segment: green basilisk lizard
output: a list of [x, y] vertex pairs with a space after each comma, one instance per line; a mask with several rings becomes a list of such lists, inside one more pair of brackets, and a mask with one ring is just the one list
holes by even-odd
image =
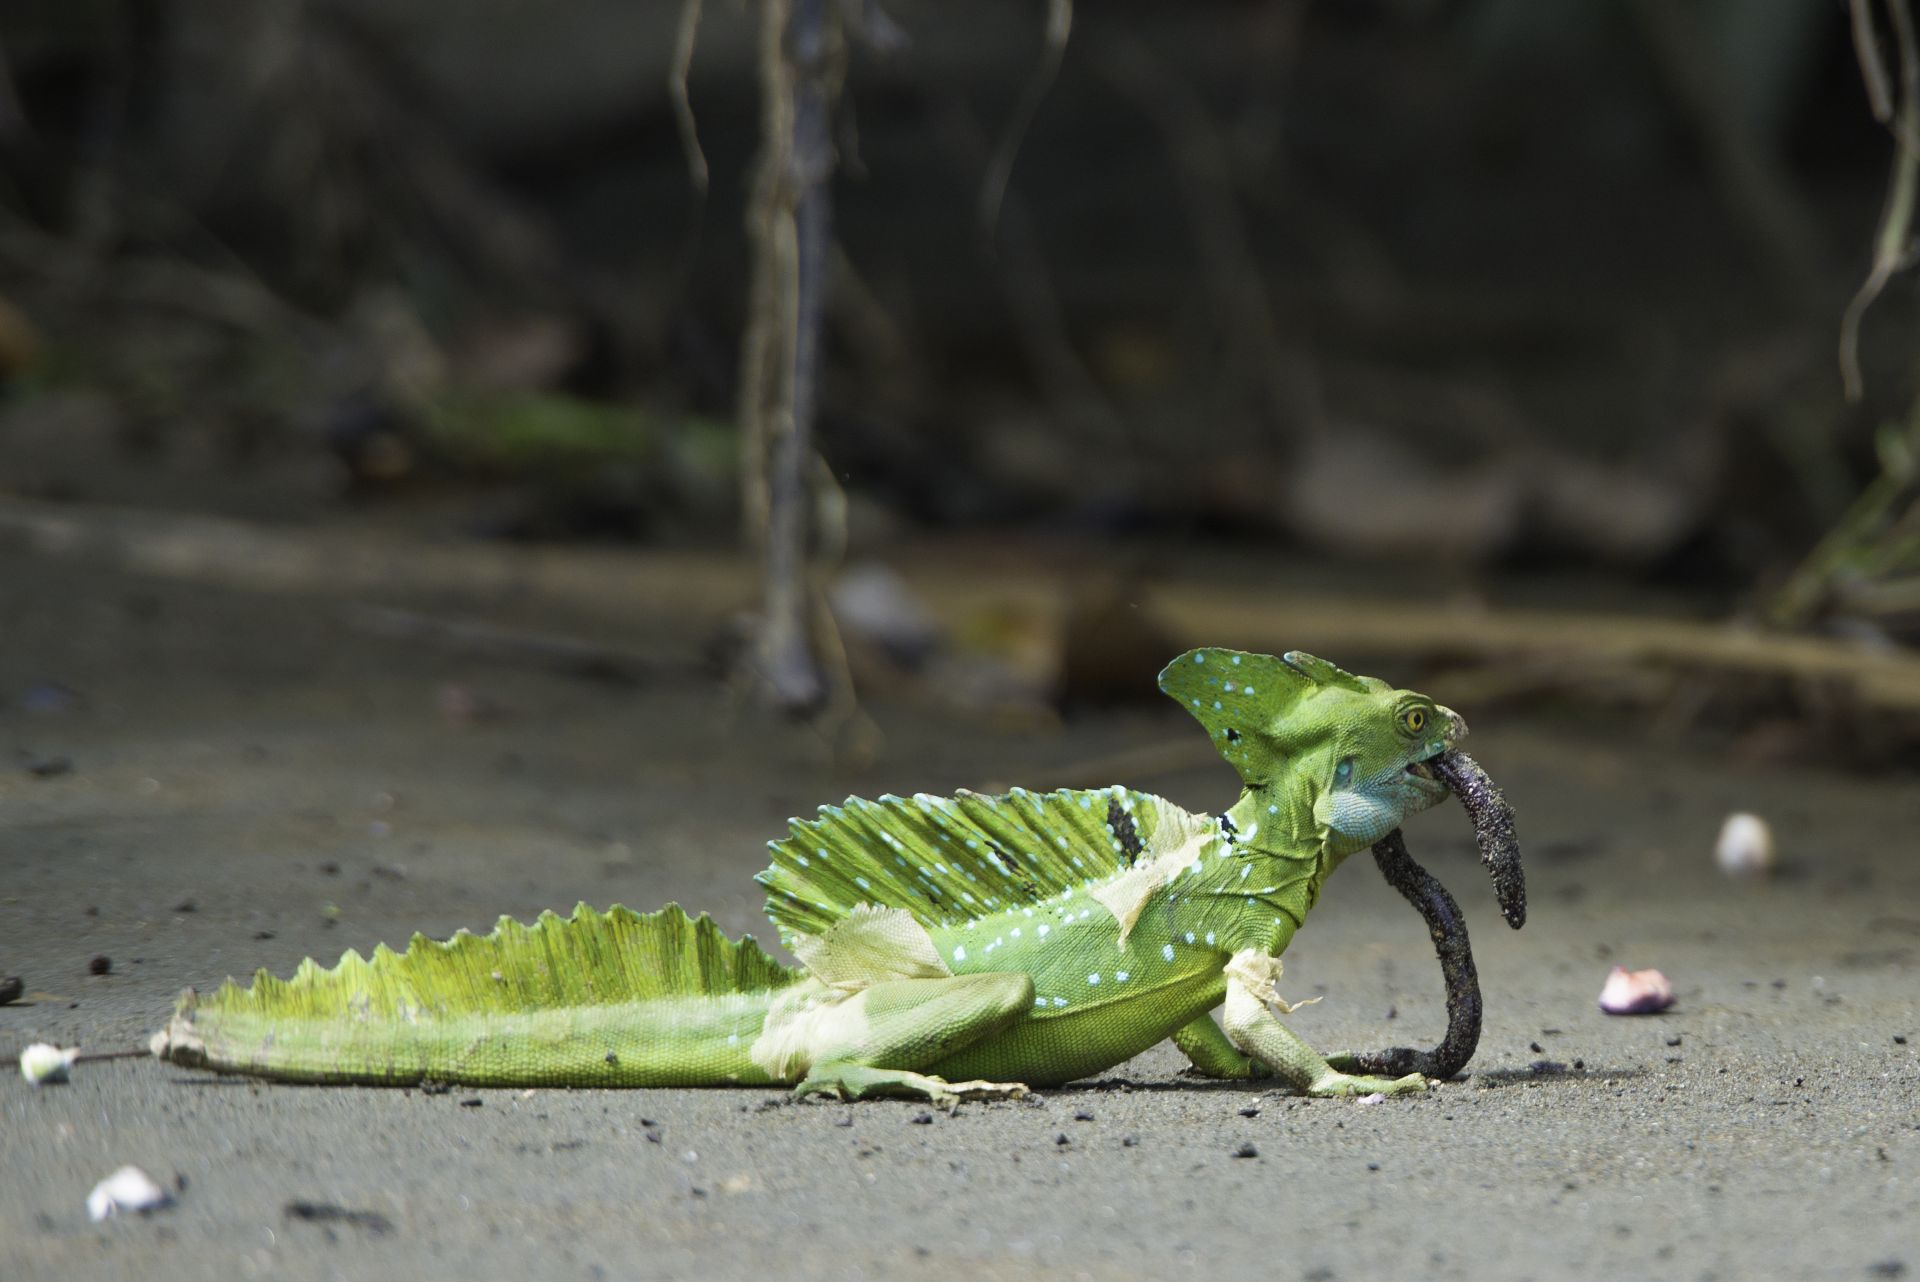
[[[1009, 1096], [1103, 1071], [1171, 1036], [1202, 1074], [1241, 1078], [1270, 1074], [1310, 1096], [1423, 1091], [1434, 1057], [1408, 1051], [1327, 1060], [1285, 1026], [1280, 956], [1340, 862], [1371, 844], [1395, 884], [1426, 913], [1445, 963], [1458, 910], [1434, 882], [1444, 913], [1410, 887], [1399, 823], [1456, 791], [1469, 806], [1509, 922], [1524, 918], [1524, 887], [1505, 806], [1455, 743], [1466, 730], [1461, 717], [1426, 697], [1297, 652], [1277, 657], [1210, 648], [1190, 651], [1164, 669], [1159, 685], [1198, 720], [1245, 784], [1238, 802], [1221, 815], [1199, 815], [1130, 789], [853, 800], [792, 824], [763, 874], [768, 913], [801, 965], [791, 968], [672, 905], [650, 915], [587, 908], [439, 942], [416, 935], [405, 952], [348, 953], [330, 970], [306, 960], [289, 981], [260, 972], [249, 989], [230, 982], [207, 998], [188, 990], [152, 1050], [175, 1062], [286, 1080], [347, 1083], [596, 1086], [792, 1085], [797, 1095], [905, 1095], [933, 1100]], [[1462, 927], [1448, 971], [1451, 1027], [1442, 1076], [1457, 1071], [1478, 1035], [1478, 998]], [[1466, 1020], [1457, 962], [1473, 1000]]]

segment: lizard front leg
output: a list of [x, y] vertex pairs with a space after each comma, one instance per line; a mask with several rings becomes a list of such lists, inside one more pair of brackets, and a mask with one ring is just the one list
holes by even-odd
[[1336, 1096], [1407, 1093], [1426, 1090], [1426, 1079], [1417, 1073], [1394, 1077], [1349, 1074], [1338, 1070], [1289, 1029], [1273, 1014], [1273, 1007], [1289, 1012], [1294, 1008], [1280, 999], [1273, 985], [1281, 973], [1280, 960], [1249, 949], [1235, 956], [1226, 966], [1227, 990], [1223, 1011], [1224, 1031], [1233, 1044], [1266, 1066], [1288, 1084], [1310, 1096]]
[[918, 1098], [944, 1106], [969, 1098], [1006, 1098], [1024, 1095], [1028, 1088], [1019, 1082], [951, 1082], [919, 1071], [1002, 1031], [1025, 1016], [1033, 1004], [1033, 979], [1023, 972], [997, 972], [954, 977], [882, 981], [844, 999], [804, 1005], [806, 998], [770, 1015], [756, 1059], [785, 1081], [800, 1077], [794, 1096], [826, 1095], [850, 1100], [886, 1094]]

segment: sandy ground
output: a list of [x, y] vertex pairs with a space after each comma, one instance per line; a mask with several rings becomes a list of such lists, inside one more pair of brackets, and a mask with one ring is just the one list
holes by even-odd
[[[1527, 930], [1506, 931], [1472, 856], [1465, 816], [1448, 806], [1410, 825], [1411, 848], [1456, 891], [1473, 924], [1489, 1019], [1471, 1075], [1412, 1100], [1306, 1102], [1253, 1086], [1196, 1082], [1164, 1046], [1097, 1083], [945, 1116], [908, 1103], [792, 1106], [765, 1091], [399, 1091], [261, 1086], [136, 1059], [83, 1065], [65, 1087], [0, 1078], [0, 1278], [1040, 1277], [1503, 1278], [1892, 1278], [1920, 1271], [1920, 863], [1914, 856], [1920, 792], [1910, 780], [1725, 765], [1700, 752], [1637, 744], [1572, 722], [1502, 725], [1476, 715], [1472, 748], [1519, 806], [1534, 895]], [[23, 976], [29, 1000], [0, 1009], [0, 1055], [40, 1039], [104, 1050], [141, 1046], [181, 988], [300, 959], [587, 902], [706, 907], [731, 930], [764, 929], [750, 877], [784, 816], [852, 792], [945, 790], [995, 779], [1045, 786], [1062, 763], [1194, 730], [1177, 715], [1087, 721], [1059, 734], [1014, 736], [880, 707], [889, 750], [873, 768], [838, 769], [801, 733], [730, 720], [723, 697], [687, 665], [648, 686], [613, 688], [355, 634], [328, 601], [249, 596], [114, 578], [0, 553], [0, 973]], [[1287, 957], [1289, 994], [1327, 993], [1295, 1025], [1323, 1049], [1436, 1038], [1443, 1023], [1437, 970], [1419, 922], [1361, 858], [1340, 873]], [[1770, 886], [1729, 885], [1710, 866], [1714, 831], [1734, 807], [1771, 817], [1791, 866]], [[172, 1209], [93, 1225], [82, 1207], [91, 1185], [124, 1162], [181, 1186]], [[1661, 1018], [1606, 1018], [1593, 1000], [1611, 963], [1662, 967], [1678, 984], [1679, 1007]], [[1222, 768], [1129, 781], [1199, 807], [1228, 801], [1232, 777]], [[448, 681], [502, 704], [498, 719], [459, 724], [436, 706]], [[688, 661], [693, 640], [661, 629], [659, 653]], [[302, 1220], [295, 1202], [371, 1215]]]

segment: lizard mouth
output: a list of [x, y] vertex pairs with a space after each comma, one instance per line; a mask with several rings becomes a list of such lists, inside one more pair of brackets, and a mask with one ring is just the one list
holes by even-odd
[[1404, 768], [1406, 774], [1426, 782], [1444, 786], [1444, 782], [1436, 772], [1435, 767], [1449, 749], [1444, 746], [1430, 754], [1425, 758], [1408, 762]]

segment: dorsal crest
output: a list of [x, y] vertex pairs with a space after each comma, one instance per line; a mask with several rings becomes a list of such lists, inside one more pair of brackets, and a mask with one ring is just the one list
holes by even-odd
[[883, 796], [874, 802], [851, 797], [843, 807], [823, 806], [817, 819], [791, 821], [789, 836], [769, 843], [774, 861], [756, 879], [769, 890], [765, 909], [786, 937], [821, 934], [862, 905], [903, 909], [926, 927], [949, 926], [1072, 892], [1126, 870], [1151, 853], [1163, 818], [1179, 809], [1155, 796], [1118, 787], [1037, 793], [1016, 789], [1001, 797], [962, 791], [952, 798]]

